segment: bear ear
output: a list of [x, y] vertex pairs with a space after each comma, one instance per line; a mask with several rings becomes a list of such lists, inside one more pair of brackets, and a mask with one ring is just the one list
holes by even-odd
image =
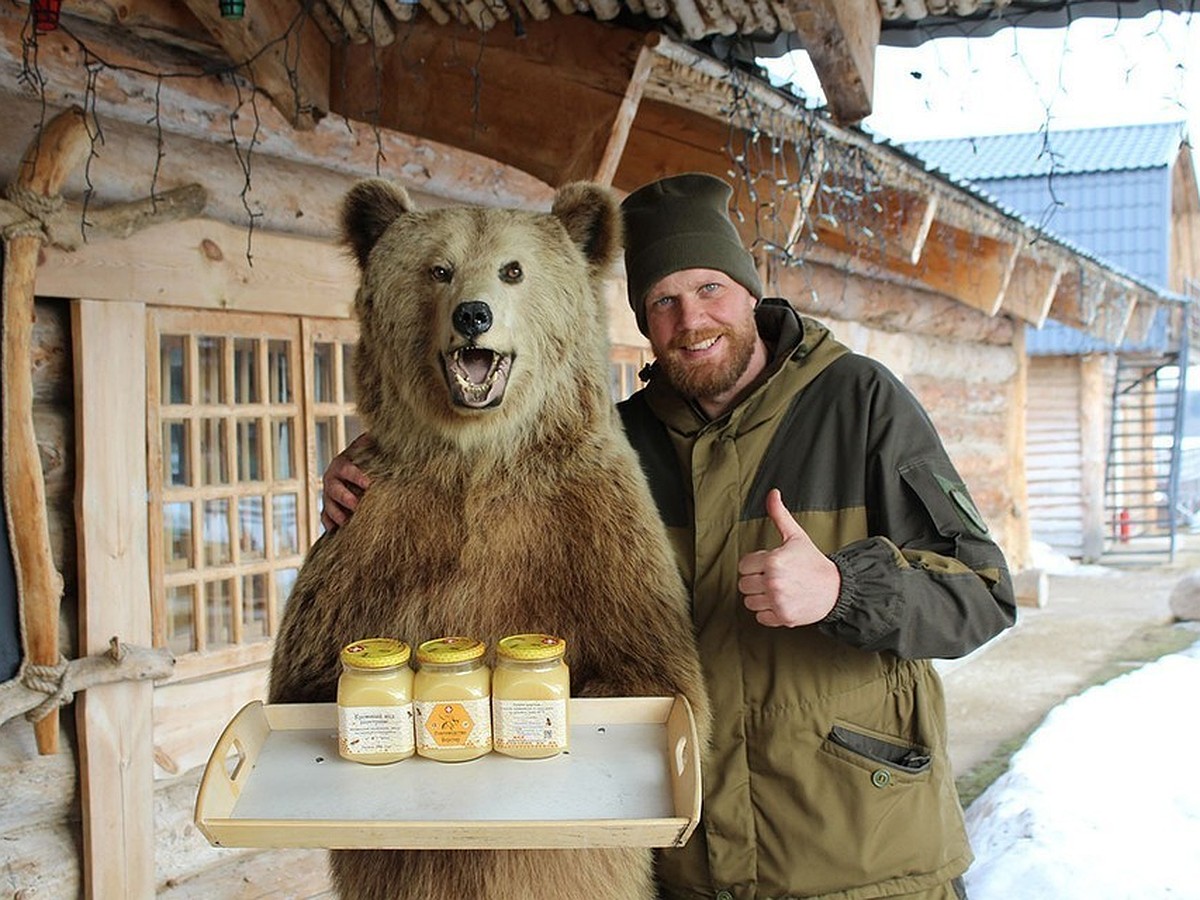
[[606, 268], [614, 262], [622, 249], [623, 229], [619, 206], [613, 191], [598, 184], [587, 182], [575, 182], [564, 185], [556, 192], [551, 213], [561, 221], [572, 240], [580, 247], [590, 265], [599, 268]]
[[382, 179], [366, 179], [355, 184], [343, 200], [341, 218], [341, 234], [343, 242], [350, 247], [361, 269], [365, 269], [370, 252], [381, 236], [397, 217], [413, 209], [413, 204], [404, 188]]

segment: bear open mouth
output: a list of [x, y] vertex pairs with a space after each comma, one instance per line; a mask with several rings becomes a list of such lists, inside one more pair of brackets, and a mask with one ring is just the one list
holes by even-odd
[[503, 401], [513, 357], [489, 349], [476, 347], [462, 347], [442, 356], [452, 401], [456, 405], [476, 409], [497, 406]]

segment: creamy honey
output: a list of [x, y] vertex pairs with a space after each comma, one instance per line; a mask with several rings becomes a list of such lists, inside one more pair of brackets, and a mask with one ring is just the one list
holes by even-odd
[[482, 756], [492, 749], [490, 694], [491, 671], [482, 660], [486, 649], [482, 642], [464, 637], [446, 637], [424, 642], [417, 649], [418, 668], [413, 686], [416, 721], [416, 752], [421, 756], [444, 762], [466, 761]]
[[413, 671], [409, 666], [410, 648], [405, 642], [387, 638], [371, 638], [348, 644], [341, 652], [342, 672], [339, 678], [337, 695], [339, 755], [349, 760], [370, 764], [387, 764], [410, 757], [414, 751], [414, 732], [412, 699]]
[[497, 645], [492, 691], [493, 740], [496, 751], [515, 757], [531, 759], [551, 757], [568, 749], [569, 668], [564, 662], [565, 640], [545, 634], [520, 634], [503, 638]]

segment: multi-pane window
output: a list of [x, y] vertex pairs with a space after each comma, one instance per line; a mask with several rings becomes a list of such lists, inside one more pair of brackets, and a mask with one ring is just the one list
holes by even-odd
[[309, 481], [313, 491], [309, 527], [313, 541], [320, 533], [319, 518], [321, 506], [321, 476], [334, 456], [362, 432], [363, 426], [355, 411], [353, 364], [353, 352], [356, 341], [353, 323], [330, 321], [316, 322], [305, 321], [305, 343], [311, 350], [307, 394], [310, 402], [306, 405], [309, 442]]
[[610, 368], [610, 389], [614, 402], [625, 399], [643, 386], [638, 374], [653, 355], [650, 350], [631, 346], [615, 345], [610, 348], [609, 356]]
[[[318, 533], [313, 503], [319, 472], [312, 443], [316, 422], [333, 423], [333, 440], [347, 438], [346, 419], [353, 420], [353, 398], [341, 369], [330, 373], [329, 365], [344, 366], [353, 340], [353, 323], [330, 323], [330, 335], [295, 318], [157, 310], [152, 315], [148, 408], [152, 586], [156, 643], [178, 654], [235, 651], [252, 644], [262, 646], [275, 632], [305, 552]], [[314, 397], [331, 398], [320, 414]]]

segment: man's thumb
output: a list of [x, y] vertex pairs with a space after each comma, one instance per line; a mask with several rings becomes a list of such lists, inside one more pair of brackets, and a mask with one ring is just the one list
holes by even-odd
[[766, 507], [768, 515], [776, 526], [784, 542], [796, 536], [805, 534], [803, 530], [783, 503], [780, 491], [776, 488], [769, 491], [766, 501]]

